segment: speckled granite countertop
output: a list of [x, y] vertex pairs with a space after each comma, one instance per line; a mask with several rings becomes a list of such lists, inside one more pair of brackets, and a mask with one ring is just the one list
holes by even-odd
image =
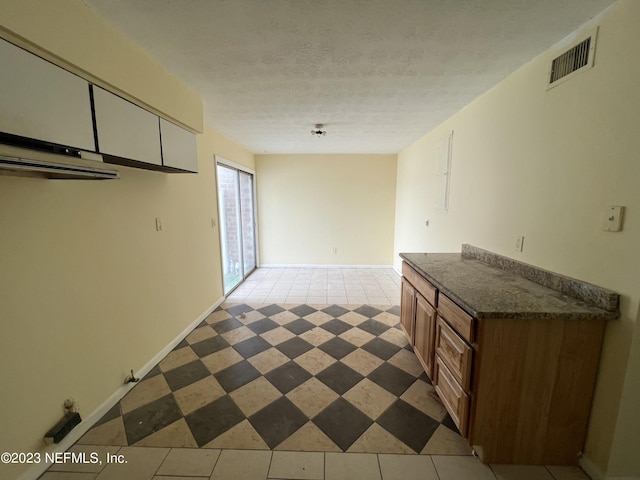
[[468, 245], [463, 245], [462, 253], [401, 253], [400, 257], [472, 316], [479, 318], [551, 318], [614, 319], [619, 316], [619, 296], [613, 292], [584, 282], [550, 272]]

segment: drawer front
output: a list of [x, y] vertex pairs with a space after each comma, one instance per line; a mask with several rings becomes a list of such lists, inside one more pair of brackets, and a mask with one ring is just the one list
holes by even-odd
[[465, 391], [469, 391], [471, 373], [472, 349], [441, 317], [437, 317], [435, 344], [435, 350], [442, 360], [449, 368], [452, 374]]
[[438, 312], [453, 328], [461, 336], [469, 342], [474, 342], [474, 319], [445, 295], [441, 294], [439, 298]]
[[437, 289], [410, 266], [405, 262], [402, 263], [402, 274], [431, 305], [435, 307], [437, 306]]
[[434, 385], [435, 389], [460, 432], [462, 436], [466, 437], [467, 433], [469, 405], [469, 398], [455, 379], [440, 357], [436, 353], [434, 368]]

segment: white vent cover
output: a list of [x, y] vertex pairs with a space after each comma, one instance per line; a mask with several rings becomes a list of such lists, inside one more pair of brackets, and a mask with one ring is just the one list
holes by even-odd
[[551, 88], [567, 80], [577, 73], [589, 69], [593, 67], [597, 33], [597, 27], [589, 33], [587, 37], [567, 48], [559, 55], [551, 61], [548, 77], [547, 89]]

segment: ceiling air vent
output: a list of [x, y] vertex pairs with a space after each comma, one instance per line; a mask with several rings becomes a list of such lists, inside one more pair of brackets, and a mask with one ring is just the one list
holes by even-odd
[[551, 88], [566, 80], [576, 73], [590, 68], [593, 66], [597, 29], [594, 29], [587, 38], [574, 45], [552, 60], [549, 72], [547, 88]]

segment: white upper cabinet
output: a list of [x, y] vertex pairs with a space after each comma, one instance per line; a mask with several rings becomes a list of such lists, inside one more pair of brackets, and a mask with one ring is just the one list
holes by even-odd
[[26, 137], [80, 149], [94, 151], [95, 147], [88, 85], [87, 81], [28, 52], [0, 38], [0, 125], [0, 132]]
[[153, 165], [162, 166], [162, 161], [160, 141], [159, 117], [97, 86], [93, 86], [93, 91], [98, 147], [100, 153], [137, 161]]
[[178, 169], [185, 171], [197, 173], [198, 169], [198, 165], [196, 139], [195, 135], [172, 123], [160, 117], [160, 123], [162, 143], [162, 148], [163, 166]]

